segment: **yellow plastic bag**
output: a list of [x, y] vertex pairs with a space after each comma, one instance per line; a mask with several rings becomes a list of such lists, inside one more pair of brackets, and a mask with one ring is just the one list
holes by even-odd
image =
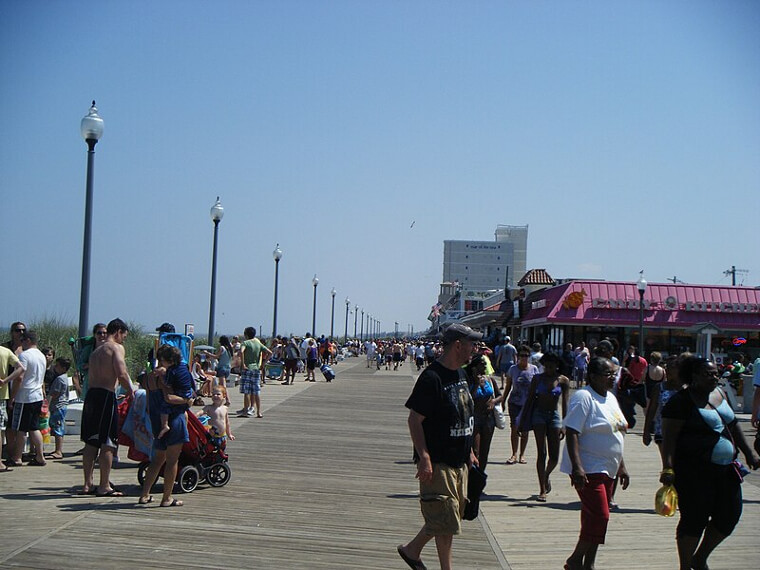
[[662, 516], [671, 517], [675, 515], [678, 505], [678, 496], [675, 487], [672, 485], [665, 485], [656, 492], [655, 499], [655, 511]]

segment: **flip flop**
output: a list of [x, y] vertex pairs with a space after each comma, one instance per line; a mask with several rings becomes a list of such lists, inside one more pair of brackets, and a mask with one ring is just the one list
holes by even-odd
[[397, 551], [400, 557], [406, 562], [408, 566], [414, 570], [428, 570], [424, 564], [421, 560], [415, 560], [410, 557], [403, 552], [403, 545], [399, 545], [397, 548]]
[[15, 462], [9, 459], [4, 462], [7, 468], [8, 467], [22, 467], [24, 463], [20, 462]]
[[5, 468], [1, 469], [0, 468], [0, 472], [11, 472], [14, 470], [4, 465], [3, 467]]
[[57, 455], [53, 453], [54, 454], [50, 454], [46, 457], [49, 459], [58, 460], [65, 458], [64, 457], [61, 453], [61, 455]]
[[114, 489], [110, 489], [110, 490], [104, 493], [96, 493], [96, 497], [125, 497], [124, 493], [118, 490]]
[[173, 498], [171, 503], [165, 504], [162, 503], [160, 506], [163, 507], [180, 507], [184, 505], [183, 501], [179, 500]]
[[523, 458], [519, 460], [519, 463], [522, 464], [527, 464], [527, 460], [526, 460]]
[[537, 495], [536, 500], [539, 502], [547, 502], [547, 500], [546, 496]]
[[510, 457], [506, 462], [507, 465], [512, 465], [516, 463], [517, 461], [518, 460], [514, 457]]
[[151, 495], [150, 494], [146, 500], [142, 500], [144, 499], [142, 497], [138, 499], [138, 504], [143, 505], [151, 503], [154, 501], [154, 497]]
[[34, 458], [27, 463], [28, 466], [46, 466], [47, 464], [47, 462], [40, 462], [35, 458]]
[[96, 490], [94, 487], [90, 489], [85, 491], [84, 489], [80, 490], [75, 493], [78, 496], [91, 496], [96, 494]]

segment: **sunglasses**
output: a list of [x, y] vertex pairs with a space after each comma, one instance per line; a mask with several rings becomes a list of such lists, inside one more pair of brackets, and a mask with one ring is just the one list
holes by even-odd
[[14, 327], [13, 332], [22, 333], [26, 332], [26, 329], [19, 328], [15, 328]]

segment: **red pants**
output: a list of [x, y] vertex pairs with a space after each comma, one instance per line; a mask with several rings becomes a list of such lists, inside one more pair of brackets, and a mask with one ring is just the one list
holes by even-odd
[[609, 518], [609, 500], [611, 499], [614, 480], [603, 473], [587, 474], [588, 484], [582, 489], [577, 491], [582, 503], [580, 540], [596, 544], [604, 544]]

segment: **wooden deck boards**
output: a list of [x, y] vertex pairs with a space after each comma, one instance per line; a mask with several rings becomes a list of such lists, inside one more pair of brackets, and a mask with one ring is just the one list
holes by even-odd
[[[44, 468], [24, 467], [0, 476], [0, 516], [3, 538], [0, 542], [0, 567], [29, 568], [218, 568], [381, 569], [405, 567], [394, 547], [412, 537], [421, 525], [404, 404], [414, 380], [409, 364], [397, 372], [366, 370], [363, 360], [352, 359], [335, 367], [339, 377], [332, 383], [305, 384], [300, 376], [295, 386], [266, 385], [263, 391], [264, 419], [233, 419], [232, 428], [238, 439], [228, 445], [233, 478], [224, 488], [203, 487], [182, 497], [186, 506], [172, 509], [135, 505], [138, 490], [134, 463], [114, 470], [112, 480], [132, 496], [113, 500], [73, 496], [65, 491], [81, 484], [81, 459], [71, 457]], [[528, 448], [529, 465], [507, 466], [508, 431], [498, 431], [493, 441], [487, 495], [482, 502], [482, 520], [465, 523], [464, 533], [453, 542], [456, 569], [560, 569], [576, 541], [579, 525], [579, 503], [565, 476], [556, 473], [549, 503], [539, 504], [531, 497], [537, 492], [533, 441]], [[677, 520], [658, 517], [651, 510], [659, 469], [656, 447], [645, 448], [634, 433], [626, 441], [626, 460], [633, 479], [631, 489], [619, 493], [620, 511], [612, 515], [607, 544], [600, 549], [597, 568], [677, 568], [673, 535]], [[745, 512], [736, 533], [711, 558], [711, 568], [738, 570], [759, 568], [755, 530], [760, 522], [760, 477], [753, 472], [745, 486]], [[429, 568], [438, 567], [432, 542], [422, 555]], [[64, 450], [70, 454], [80, 443], [69, 437]], [[233, 394], [233, 404], [241, 404], [239, 394]]]

